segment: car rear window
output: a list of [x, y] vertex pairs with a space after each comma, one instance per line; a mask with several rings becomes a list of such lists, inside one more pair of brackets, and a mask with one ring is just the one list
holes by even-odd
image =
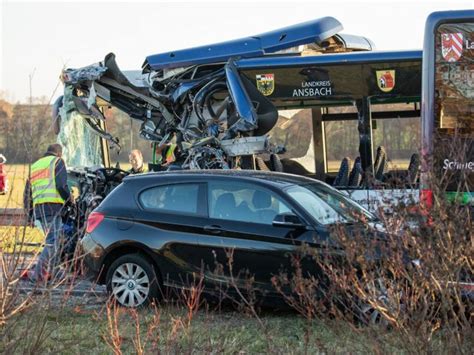
[[144, 209], [157, 210], [197, 214], [198, 208], [199, 184], [176, 184], [174, 185], [167, 185], [150, 188], [142, 192], [139, 196], [139, 201]]

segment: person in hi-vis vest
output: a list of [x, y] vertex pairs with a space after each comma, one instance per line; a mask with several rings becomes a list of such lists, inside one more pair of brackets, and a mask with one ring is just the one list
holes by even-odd
[[59, 144], [52, 144], [48, 148], [44, 156], [32, 164], [30, 177], [26, 184], [25, 191], [24, 204], [30, 220], [34, 219], [34, 223], [43, 230], [46, 237], [44, 248], [40, 254], [36, 265], [34, 269], [27, 272], [27, 277], [33, 281], [40, 281], [56, 277], [59, 263], [61, 243], [60, 244], [62, 224], [61, 214], [64, 204], [72, 198], [67, 183], [67, 173], [65, 164], [62, 158], [62, 146]]
[[[160, 167], [160, 170], [167, 170], [181, 158], [181, 154], [179, 152], [177, 144], [169, 143], [170, 144], [156, 145], [154, 155], [154, 163]], [[175, 169], [170, 169], [173, 170]]]
[[143, 156], [140, 150], [136, 149], [135, 149], [130, 152], [129, 157], [129, 161], [131, 165], [131, 169], [127, 171], [131, 174], [137, 174], [149, 172], [148, 171], [144, 165]]

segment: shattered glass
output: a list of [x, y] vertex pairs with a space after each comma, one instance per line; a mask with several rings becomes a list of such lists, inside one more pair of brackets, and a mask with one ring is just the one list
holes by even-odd
[[63, 146], [63, 158], [67, 167], [80, 167], [103, 166], [100, 137], [89, 128], [83, 116], [76, 111], [71, 111], [70, 113], [61, 115], [61, 129], [57, 139], [58, 143]]

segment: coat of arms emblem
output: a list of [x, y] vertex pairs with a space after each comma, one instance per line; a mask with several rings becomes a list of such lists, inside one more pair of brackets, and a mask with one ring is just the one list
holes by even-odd
[[379, 71], [376, 71], [377, 83], [378, 86], [381, 91], [385, 92], [389, 92], [394, 88], [395, 84], [395, 70], [383, 70]]
[[446, 61], [451, 62], [456, 62], [461, 58], [463, 50], [463, 33], [445, 33], [441, 34], [442, 50], [442, 56]]
[[274, 74], [257, 74], [256, 77], [256, 82], [258, 90], [265, 96], [268, 96], [272, 94], [274, 90], [275, 85], [274, 84]]

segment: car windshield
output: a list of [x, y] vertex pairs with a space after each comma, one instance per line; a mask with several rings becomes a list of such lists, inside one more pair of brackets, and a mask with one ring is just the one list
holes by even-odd
[[321, 224], [326, 225], [337, 223], [348, 223], [373, 221], [377, 218], [358, 204], [333, 188], [319, 184], [306, 184], [304, 185], [295, 185], [286, 189], [287, 194], [293, 199]]

